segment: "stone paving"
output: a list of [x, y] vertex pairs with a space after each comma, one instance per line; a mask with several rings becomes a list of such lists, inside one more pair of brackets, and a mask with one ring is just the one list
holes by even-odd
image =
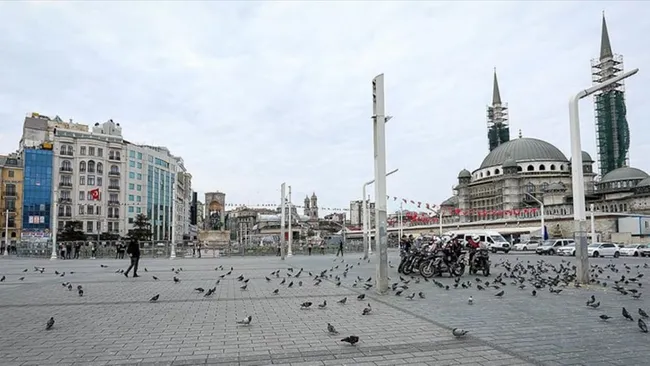
[[[0, 365], [193, 365], [198, 364], [223, 365], [420, 365], [648, 365], [649, 337], [621, 316], [621, 306], [625, 306], [637, 319], [637, 308], [650, 309], [650, 305], [643, 295], [639, 301], [619, 294], [609, 288], [566, 288], [559, 296], [543, 290], [534, 298], [528, 289], [520, 290], [510, 285], [505, 287], [506, 295], [500, 299], [493, 296], [496, 291], [441, 289], [429, 282], [411, 283], [407, 293], [423, 291], [427, 298], [411, 300], [351, 286], [356, 277], [375, 277], [375, 264], [359, 260], [359, 253], [346, 254], [345, 264], [331, 255], [295, 256], [283, 262], [278, 257], [215, 258], [163, 260], [142, 260], [139, 278], [126, 278], [115, 271], [128, 266], [128, 260], [46, 260], [0, 259], [0, 276], [7, 276], [0, 284], [0, 310], [4, 315], [0, 325]], [[355, 265], [339, 287], [333, 280], [325, 280], [317, 287], [306, 272], [316, 273], [338, 265], [331, 273], [340, 274], [346, 263]], [[622, 263], [632, 265], [631, 274], [650, 272], [642, 266], [646, 259], [621, 258], [616, 260], [596, 259], [593, 264], [617, 263], [623, 274]], [[493, 264], [505, 260], [561, 262], [562, 258], [512, 254], [493, 256]], [[306, 271], [290, 288], [279, 284], [289, 267]], [[233, 266], [234, 272], [220, 281], [214, 296], [206, 298], [192, 289], [198, 287], [209, 288]], [[603, 302], [600, 310], [586, 308], [584, 302], [593, 293]], [[358, 346], [345, 345], [338, 340], [352, 333], [361, 337]], [[455, 339], [449, 330], [454, 327], [469, 329], [471, 337]], [[248, 289], [243, 292], [236, 278], [241, 274], [250, 279]], [[237, 326], [236, 320], [253, 315], [251, 327]], [[339, 330], [341, 336], [330, 336], [325, 329], [329, 321]], [[171, 267], [180, 268], [180, 283], [173, 283]], [[51, 331], [43, 330], [50, 315], [57, 321]], [[312, 300], [315, 309], [300, 310], [299, 303]], [[362, 316], [361, 311], [369, 302], [374, 310], [370, 316]], [[614, 317], [608, 322], [601, 321], [597, 316], [604, 313]], [[75, 289], [69, 292], [61, 283], [71, 281]], [[84, 297], [77, 296], [76, 285], [83, 285]], [[148, 301], [154, 294], [161, 294], [157, 304]], [[282, 268], [280, 279], [268, 274]], [[393, 282], [398, 278], [394, 267], [389, 272]], [[328, 301], [326, 309], [318, 309], [315, 304]], [[366, 293], [366, 301], [355, 300], [359, 293]], [[398, 254], [390, 252], [390, 260], [396, 264]], [[45, 273], [34, 272], [34, 266], [45, 267]], [[346, 305], [336, 304], [342, 297], [349, 297]], [[475, 305], [467, 305], [469, 295], [474, 297]], [[452, 279], [444, 278], [440, 282], [451, 285]], [[54, 275], [55, 270], [66, 273], [64, 277]], [[465, 275], [463, 279], [474, 281], [475, 276]], [[492, 279], [502, 267], [496, 267]], [[271, 294], [278, 287], [279, 295]]]

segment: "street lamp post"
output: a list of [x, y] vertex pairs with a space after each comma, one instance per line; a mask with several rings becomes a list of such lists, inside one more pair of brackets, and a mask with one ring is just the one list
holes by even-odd
[[545, 236], [545, 207], [543, 202], [527, 192], [524, 193], [535, 201], [540, 205], [541, 215], [541, 229], [540, 233], [541, 237], [541, 241], [543, 241], [546, 239]]
[[8, 256], [9, 252], [8, 253], [9, 241], [9, 209], [6, 209], [5, 214], [5, 249], [3, 254], [4, 256]]
[[592, 244], [596, 242], [595, 223], [595, 217], [594, 208], [594, 204], [590, 204], [590, 213], [591, 239], [590, 244]]
[[[171, 209], [171, 215], [172, 213], [171, 222], [172, 226], [171, 231], [171, 240], [170, 259], [176, 259], [176, 253], [175, 249], [176, 243], [176, 215], [177, 217], [176, 208], [176, 203], [175, 184], [173, 184], [171, 191], [172, 196]], [[199, 255], [200, 257], [200, 252]]]
[[381, 294], [388, 292], [388, 258], [387, 247], [388, 243], [387, 222], [386, 173], [386, 158], [385, 125], [386, 121], [384, 101], [384, 75], [380, 74], [374, 78], [372, 82], [373, 94], [373, 124], [374, 152], [375, 194], [375, 219], [377, 251], [379, 252], [379, 259], [377, 262], [376, 285], [377, 291]]
[[633, 75], [639, 71], [638, 68], [612, 78], [602, 83], [593, 86], [587, 89], [582, 90], [570, 98], [569, 103], [570, 136], [571, 140], [572, 182], [573, 206], [574, 216], [574, 233], [576, 245], [577, 269], [576, 283], [588, 284], [589, 279], [589, 269], [586, 234], [586, 214], [584, 184], [584, 179], [582, 169], [582, 155], [579, 116], [579, 100], [596, 92]]
[[293, 256], [292, 251], [292, 241], [293, 237], [292, 226], [292, 208], [291, 190], [291, 186], [288, 186], [288, 202], [289, 210], [288, 231], [288, 238], [287, 257], [291, 257]]
[[285, 259], [284, 253], [285, 239], [285, 206], [286, 201], [285, 196], [286, 183], [281, 183], [281, 207], [280, 230], [280, 252], [281, 260]]
[[[362, 223], [363, 227], [362, 230], [363, 235], [364, 255], [364, 259], [368, 259], [369, 254], [372, 254], [370, 234], [372, 230], [370, 226], [369, 211], [369, 203], [368, 198], [366, 194], [366, 187], [372, 184], [376, 181], [374, 179], [363, 184], [362, 195], [363, 200], [362, 205]], [[387, 177], [397, 172], [400, 169], [395, 169], [385, 175]]]
[[58, 208], [57, 201], [57, 191], [55, 187], [52, 192], [52, 197], [51, 214], [50, 216], [52, 221], [51, 223], [52, 247], [51, 260], [57, 260], [57, 234], [58, 230], [57, 226], [58, 222], [57, 212]]

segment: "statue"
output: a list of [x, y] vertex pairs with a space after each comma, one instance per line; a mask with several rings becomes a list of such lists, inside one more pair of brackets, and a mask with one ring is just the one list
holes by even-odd
[[213, 211], [210, 213], [209, 220], [209, 224], [210, 230], [221, 230], [222, 226], [221, 218], [220, 215], [219, 211]]

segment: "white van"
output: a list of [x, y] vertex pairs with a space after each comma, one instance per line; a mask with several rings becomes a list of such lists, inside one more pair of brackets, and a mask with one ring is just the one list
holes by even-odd
[[478, 235], [481, 242], [487, 245], [488, 249], [493, 253], [501, 252], [508, 253], [512, 248], [511, 244], [497, 231], [485, 230], [470, 230], [460, 231], [447, 232], [446, 235], [455, 236], [468, 241], [471, 236]]

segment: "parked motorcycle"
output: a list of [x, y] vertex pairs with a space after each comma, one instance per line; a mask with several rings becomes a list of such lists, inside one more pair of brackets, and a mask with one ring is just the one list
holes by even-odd
[[473, 275], [479, 272], [477, 271], [482, 271], [484, 276], [489, 276], [490, 270], [491, 262], [489, 258], [489, 253], [487, 249], [478, 249], [474, 255], [470, 264], [469, 272]]
[[[466, 252], [462, 252], [455, 260], [452, 255], [445, 252], [445, 251], [440, 250], [431, 254], [421, 261], [419, 267], [419, 271], [422, 276], [428, 278], [435, 276], [440, 276], [444, 273], [449, 273], [451, 277], [458, 277], [464, 274], [466, 265], [465, 260], [465, 256]], [[445, 261], [445, 256], [447, 256], [447, 261]]]

